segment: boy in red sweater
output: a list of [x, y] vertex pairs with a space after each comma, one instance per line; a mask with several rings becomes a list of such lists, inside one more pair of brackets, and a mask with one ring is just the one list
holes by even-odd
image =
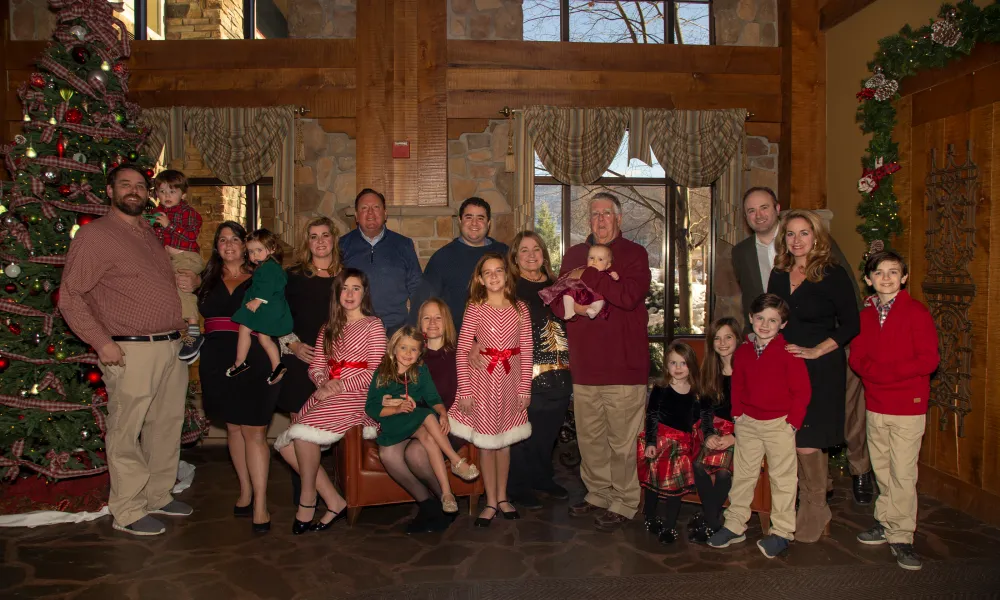
[[804, 360], [789, 353], [780, 331], [787, 323], [790, 309], [784, 300], [773, 294], [763, 294], [754, 300], [750, 308], [750, 319], [754, 332], [734, 353], [731, 398], [736, 440], [733, 462], [733, 481], [729, 496], [730, 506], [725, 512], [725, 525], [707, 541], [709, 546], [720, 549], [745, 540], [746, 525], [751, 515], [750, 507], [763, 458], [767, 458], [772, 498], [771, 533], [758, 541], [757, 546], [766, 557], [774, 558], [786, 550], [795, 532], [795, 498], [797, 487], [797, 464], [795, 434], [802, 424], [811, 395], [811, 386]]
[[924, 431], [930, 391], [930, 376], [939, 364], [938, 336], [933, 318], [926, 307], [903, 290], [908, 274], [906, 262], [894, 251], [882, 251], [871, 254], [865, 265], [865, 282], [877, 292], [867, 299], [861, 315], [861, 332], [852, 342], [849, 364], [862, 380], [867, 400], [867, 433], [872, 465], [880, 492], [875, 505], [876, 526], [856, 536], [861, 543], [872, 545], [888, 544], [900, 567], [918, 571], [922, 565], [912, 546], [917, 514], [917, 463]]

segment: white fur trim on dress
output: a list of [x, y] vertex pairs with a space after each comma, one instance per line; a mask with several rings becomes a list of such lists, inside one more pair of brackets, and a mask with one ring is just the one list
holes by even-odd
[[314, 443], [322, 447], [328, 447], [337, 442], [344, 437], [344, 433], [335, 433], [305, 425], [299, 423], [292, 425], [279, 436], [274, 444], [274, 448], [279, 451], [284, 447], [292, 443], [293, 440], [298, 439]]
[[482, 434], [450, 417], [449, 418], [451, 433], [460, 438], [468, 441], [478, 448], [493, 450], [505, 448], [517, 442], [529, 438], [532, 432], [530, 421], [500, 434], [492, 435]]
[[363, 438], [367, 440], [374, 439], [378, 437], [378, 427], [374, 426], [364, 426], [362, 432]]

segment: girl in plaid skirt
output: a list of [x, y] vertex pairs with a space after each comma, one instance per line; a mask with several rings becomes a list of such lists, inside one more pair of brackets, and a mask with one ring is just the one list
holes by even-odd
[[735, 440], [731, 401], [732, 358], [742, 338], [740, 324], [734, 318], [723, 318], [714, 322], [706, 331], [706, 344], [707, 354], [701, 375], [703, 399], [699, 426], [697, 431], [699, 452], [694, 465], [694, 480], [702, 504], [703, 514], [697, 514], [687, 526], [691, 540], [703, 543], [716, 531], [722, 527], [722, 510], [732, 484], [732, 463]]
[[639, 435], [637, 456], [639, 481], [644, 489], [645, 529], [658, 537], [662, 544], [672, 544], [679, 537], [675, 527], [679, 513], [682, 496], [694, 488], [693, 463], [698, 447], [695, 442], [695, 426], [700, 417], [699, 392], [699, 368], [693, 348], [681, 342], [674, 342], [667, 348], [666, 357], [667, 380], [653, 387], [647, 405], [645, 432]]

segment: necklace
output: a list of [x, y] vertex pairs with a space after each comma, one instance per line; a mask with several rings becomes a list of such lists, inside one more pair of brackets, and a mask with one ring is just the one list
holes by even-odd
[[539, 276], [536, 278], [529, 276], [525, 273], [522, 273], [522, 277], [523, 277], [529, 281], [534, 282], [540, 282], [545, 281], [546, 277], [543, 272], [539, 272]]

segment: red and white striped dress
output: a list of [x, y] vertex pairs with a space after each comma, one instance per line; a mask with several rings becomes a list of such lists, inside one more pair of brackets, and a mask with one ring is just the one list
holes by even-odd
[[[449, 411], [451, 431], [456, 436], [469, 441], [478, 448], [493, 449], [503, 448], [531, 436], [531, 429], [526, 410], [521, 408], [520, 399], [530, 400], [533, 343], [528, 308], [522, 301], [515, 306], [499, 309], [486, 304], [468, 304], [457, 344], [458, 391], [455, 402]], [[483, 369], [471, 369], [467, 363], [474, 337], [483, 347], [489, 366]], [[460, 400], [471, 397], [474, 401], [473, 415], [467, 415], [460, 410]]]
[[333, 356], [329, 357], [324, 354], [324, 334], [322, 329], [316, 341], [313, 359], [308, 368], [309, 377], [319, 388], [329, 381], [332, 376], [340, 379], [344, 386], [344, 392], [338, 395], [322, 397], [316, 392], [304, 404], [297, 418], [287, 430], [281, 434], [275, 443], [275, 449], [281, 449], [295, 439], [301, 439], [326, 447], [340, 440], [348, 430], [357, 425], [363, 425], [363, 435], [367, 440], [377, 437], [377, 423], [365, 414], [367, 394], [375, 372], [386, 350], [386, 333], [381, 320], [373, 315], [353, 322], [347, 323], [333, 347]]

